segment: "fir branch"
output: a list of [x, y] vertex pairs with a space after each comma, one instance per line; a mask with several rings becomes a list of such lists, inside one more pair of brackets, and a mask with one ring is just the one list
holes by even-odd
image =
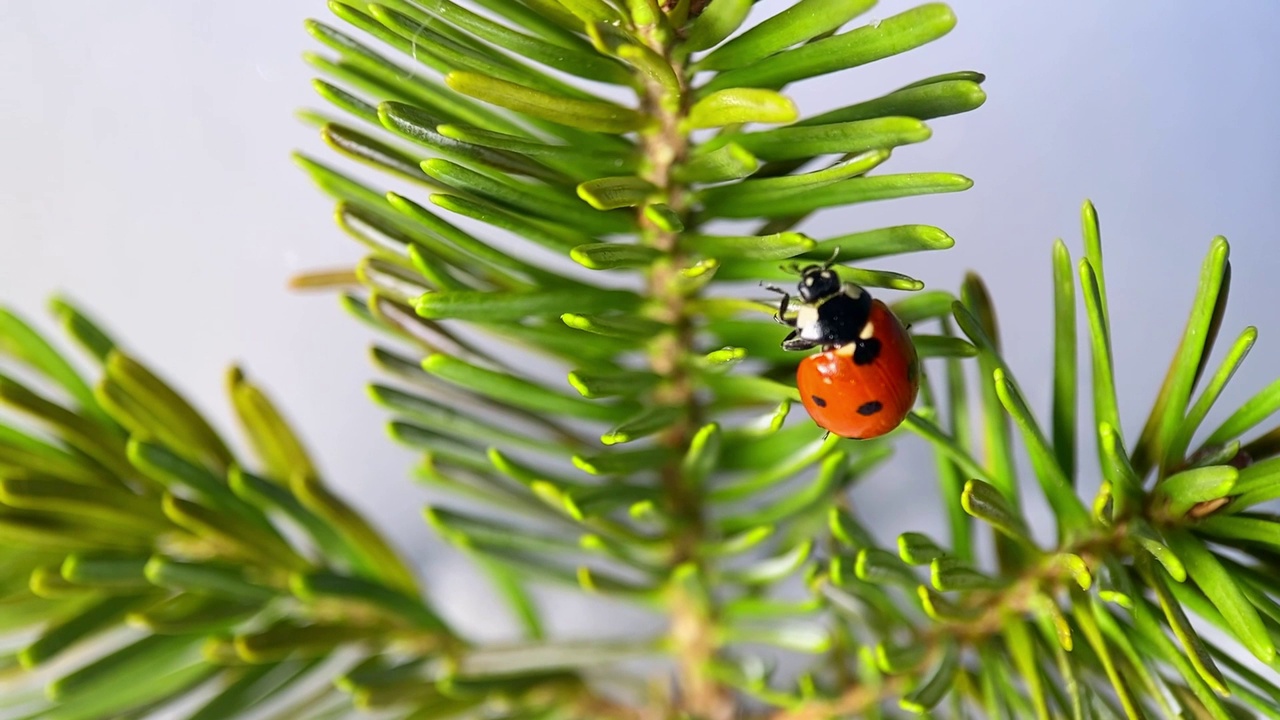
[[[413, 188], [397, 192], [303, 155], [297, 162], [335, 202], [337, 222], [367, 253], [349, 269], [304, 275], [296, 288], [343, 289], [342, 307], [389, 338], [372, 356], [387, 377], [369, 395], [392, 414], [391, 437], [422, 452], [419, 479], [447, 492], [425, 520], [485, 567], [526, 635], [515, 645], [480, 644], [443, 620], [398, 552], [322, 480], [316, 461], [264, 392], [233, 368], [227, 390], [254, 457], [244, 457], [179, 393], [69, 302], [54, 302], [57, 319], [97, 366], [92, 380], [22, 318], [0, 310], [0, 400], [22, 419], [0, 425], [0, 633], [17, 633], [0, 671], [26, 674], [80, 651], [94, 659], [53, 679], [27, 709], [62, 717], [138, 716], [213, 687], [193, 718], [231, 717], [279, 697], [289, 718], [382, 709], [405, 717], [686, 718], [800, 720], [903, 712], [1001, 717], [1242, 717], [1244, 705], [1270, 718], [1280, 713], [1280, 685], [1235, 657], [1241, 648], [1271, 668], [1280, 631], [1280, 520], [1257, 507], [1280, 496], [1280, 429], [1246, 438], [1280, 406], [1277, 385], [1266, 386], [1208, 434], [1199, 429], [1258, 334], [1246, 327], [1216, 370], [1207, 363], [1224, 318], [1231, 273], [1225, 239], [1211, 244], [1184, 335], [1159, 396], [1136, 440], [1121, 426], [1098, 213], [1083, 207], [1083, 257], [1075, 268], [1066, 243], [1053, 246], [1054, 352], [1052, 421], [1041, 423], [1004, 357], [994, 298], [975, 274], [955, 294], [931, 290], [892, 303], [926, 362], [919, 402], [902, 426], [934, 448], [948, 525], [945, 541], [914, 531], [884, 544], [858, 522], [848, 490], [892, 453], [893, 439], [846, 441], [791, 415], [798, 355], [781, 351], [772, 304], [752, 295], [761, 280], [793, 278], [796, 266], [833, 259], [841, 279], [868, 287], [918, 292], [923, 281], [856, 262], [953, 245], [942, 229], [906, 224], [820, 239], [792, 230], [814, 213], [856, 203], [968, 188], [969, 179], [949, 173], [883, 173], [894, 147], [928, 140], [932, 121], [981, 106], [980, 73], [937, 74], [882, 96], [804, 118], [786, 93], [791, 84], [909, 51], [951, 31], [954, 15], [936, 2], [851, 28], [869, 1], [802, 0], [742, 32], [751, 0], [475, 0], [476, 10], [449, 0], [393, 0], [367, 6], [330, 2], [341, 28], [310, 20], [306, 29], [333, 53], [307, 57], [327, 78], [314, 86], [333, 113], [304, 111], [331, 150]], [[664, 613], [669, 625], [660, 638], [566, 640], [549, 637], [533, 586], [554, 582]], [[782, 683], [767, 670], [759, 645], [812, 658], [795, 681]], [[675, 672], [671, 692], [623, 667], [625, 660], [667, 658]], [[1052, 511], [1056, 537], [1042, 545], [1022, 507], [1036, 491]], [[1086, 389], [1077, 371], [1076, 289], [1084, 308], [1093, 373]], [[566, 76], [610, 84], [633, 95], [608, 101]], [[1097, 435], [1097, 464], [1078, 457], [1080, 430]], [[757, 234], [724, 234], [720, 218], [755, 220]], [[1205, 640], [1191, 616], [1222, 630], [1232, 647]], [[450, 222], [449, 212], [495, 228], [505, 239]], [[1077, 479], [1101, 478], [1098, 496], [1081, 497]], [[1021, 441], [1032, 463], [1028, 478], [1012, 459]], [[802, 577], [808, 598], [781, 594], [791, 579]], [[143, 634], [122, 644], [111, 632], [128, 623]], [[312, 695], [298, 694], [310, 677], [334, 679]], [[995, 557], [980, 556], [976, 537], [990, 531]], [[1093, 394], [1093, 417], [1076, 412], [1081, 391]]]

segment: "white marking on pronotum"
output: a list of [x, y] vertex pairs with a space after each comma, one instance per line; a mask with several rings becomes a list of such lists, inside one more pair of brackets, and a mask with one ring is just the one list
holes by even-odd
[[874, 324], [868, 320], [858, 337], [863, 340], [869, 340], [874, 334]]
[[843, 287], [845, 293], [854, 299], [858, 299], [863, 295], [864, 291], [860, 286], [850, 283], [846, 283]]
[[800, 330], [800, 336], [807, 339], [818, 339], [816, 334], [819, 330], [819, 317], [817, 309], [811, 306], [802, 306], [797, 310], [796, 322], [797, 326]]

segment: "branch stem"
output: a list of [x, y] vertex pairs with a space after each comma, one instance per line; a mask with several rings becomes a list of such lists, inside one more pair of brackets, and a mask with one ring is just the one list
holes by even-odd
[[[737, 710], [731, 693], [707, 672], [719, 651], [715, 628], [715, 610], [706, 594], [690, 589], [701, 586], [705, 573], [705, 559], [700, 555], [708, 531], [701, 488], [695, 487], [682, 468], [681, 458], [687, 453], [702, 416], [689, 363], [695, 349], [692, 300], [698, 295], [681, 274], [690, 262], [679, 243], [680, 232], [662, 227], [639, 210], [644, 243], [663, 253], [648, 272], [647, 292], [668, 330], [653, 341], [650, 354], [651, 369], [663, 378], [654, 398], [657, 404], [681, 408], [681, 419], [660, 436], [660, 442], [675, 451], [661, 473], [666, 508], [672, 519], [672, 552], [668, 562], [672, 577], [682, 577], [690, 582], [673, 582], [668, 598], [671, 643], [677, 659], [680, 682], [678, 697], [672, 703], [680, 711], [704, 720], [732, 720]], [[673, 52], [674, 38], [667, 28], [656, 25], [637, 29], [649, 49], [669, 62], [679, 83], [676, 89], [651, 77], [645, 78], [641, 107], [655, 122], [641, 137], [645, 158], [642, 176], [657, 189], [654, 195], [686, 223], [691, 222], [687, 188], [675, 177], [674, 170], [685, 158], [690, 143], [682, 124], [690, 106], [689, 73]]]
[[836, 717], [857, 716], [893, 697], [900, 695], [907, 679], [933, 662], [939, 655], [945, 642], [956, 642], [976, 648], [1003, 632], [1012, 618], [1035, 611], [1036, 597], [1043, 596], [1053, 598], [1062, 587], [1073, 581], [1066, 567], [1052, 563], [1052, 557], [1068, 554], [1079, 555], [1093, 574], [1105, 558], [1128, 554], [1132, 551], [1127, 525], [1113, 527], [1096, 527], [1096, 533], [1041, 557], [1044, 561], [1030, 567], [1005, 588], [987, 593], [975, 593], [967, 604], [969, 610], [976, 610], [978, 614], [972, 620], [939, 622], [918, 633], [913, 643], [924, 648], [919, 664], [873, 685], [857, 684], [848, 687], [837, 697], [811, 701], [790, 709], [780, 710], [769, 716], [769, 720], [823, 720]]

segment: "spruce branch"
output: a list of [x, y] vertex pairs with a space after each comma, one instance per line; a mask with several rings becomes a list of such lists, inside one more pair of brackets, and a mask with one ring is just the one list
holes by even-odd
[[[467, 411], [396, 422], [392, 434], [429, 452], [429, 482], [495, 502], [516, 514], [570, 528], [610, 561], [636, 570], [635, 537], [656, 543], [640, 584], [568, 556], [572, 537], [539, 536], [513, 546], [438, 509], [430, 519], [449, 538], [500, 562], [517, 562], [516, 578], [538, 564], [541, 574], [667, 609], [680, 686], [675, 704], [702, 717], [732, 717], [740, 705], [718, 675], [735, 638], [764, 637], [751, 627], [727, 625], [719, 583], [774, 583], [810, 560], [800, 532], [774, 541], [759, 530], [819, 511], [864, 460], [882, 457], [873, 445], [837, 452], [834, 442], [803, 451], [812, 430], [799, 426], [773, 438], [796, 392], [773, 379], [796, 360], [778, 356], [766, 324], [742, 318], [740, 310], [712, 311], [712, 285], [777, 277], [777, 260], [828, 257], [837, 247], [850, 259], [949, 247], [952, 239], [938, 229], [909, 225], [818, 241], [786, 229], [826, 206], [969, 187], [966, 179], [945, 174], [865, 177], [899, 144], [926, 140], [930, 130], [920, 121], [977, 107], [983, 99], [975, 73], [951, 73], [871, 102], [805, 120], [772, 80], [753, 79], [753, 73], [781, 72], [792, 81], [863, 63], [916, 46], [951, 29], [950, 10], [934, 4], [904, 15], [881, 32], [878, 24], [832, 35], [870, 4], [848, 2], [829, 14], [796, 8], [747, 31], [691, 64], [690, 50], [718, 46], [746, 17], [741, 3], [659, 5], [637, 0], [623, 5], [567, 3], [557, 31], [540, 27], [539, 38], [483, 20], [449, 1], [372, 7], [369, 14], [335, 3], [337, 15], [436, 71], [457, 95], [416, 96], [406, 103], [382, 87], [316, 86], [339, 108], [462, 164], [426, 159], [421, 166], [439, 188], [430, 203], [509, 230], [592, 269], [643, 274], [643, 293], [631, 297], [485, 255], [458, 258], [462, 237], [427, 206], [390, 194], [390, 214], [374, 192], [307, 158], [302, 163], [342, 204], [338, 213], [359, 217], [380, 236], [361, 231], [356, 238], [420, 274], [394, 286], [364, 272], [371, 321], [409, 338], [437, 337], [443, 322], [462, 320], [481, 332], [571, 361], [569, 383], [592, 402], [584, 406], [468, 347], [451, 358], [436, 339], [419, 343], [430, 352], [421, 386], [439, 387], [439, 379], [493, 404], [605, 421], [601, 448], [572, 440], [566, 447], [578, 469], [608, 478], [603, 486], [517, 459], [522, 443], [494, 432], [481, 439], [449, 422]], [[456, 41], [500, 59], [498, 47], [544, 64], [543, 43], [600, 54], [594, 65], [627, 71], [616, 80], [635, 91], [635, 106], [606, 102], [549, 82], [518, 83], [516, 61], [500, 71], [430, 50], [424, 60], [409, 24], [476, 34]], [[308, 28], [341, 56], [316, 66], [330, 71], [346, 62], [394, 78], [403, 68], [334, 28], [313, 22]], [[814, 486], [774, 510], [750, 509], [774, 486], [822, 464]], [[726, 428], [719, 415], [763, 401], [783, 402], [763, 430]], [[701, 229], [719, 217], [746, 218], [779, 218], [758, 237], [721, 237]], [[828, 36], [864, 50], [858, 58], [808, 65], [809, 44]], [[852, 282], [917, 291], [922, 283], [894, 273], [840, 266]], [[400, 174], [410, 165], [367, 141], [347, 153]], [[375, 312], [389, 300], [411, 304], [428, 325], [400, 316], [389, 324]], [[960, 341], [924, 338], [921, 345], [936, 355], [970, 354], [973, 348]], [[772, 369], [759, 379], [731, 370], [746, 357], [766, 358]], [[755, 546], [774, 554], [735, 571], [723, 565]], [[841, 155], [830, 167], [797, 174], [811, 160], [829, 154]], [[629, 354], [644, 357], [648, 371], [621, 370], [620, 361]], [[760, 536], [740, 551], [716, 552], [739, 535]], [[523, 17], [515, 2], [487, 7], [513, 21]], [[324, 137], [352, 138], [365, 137], [328, 123]], [[500, 279], [483, 271], [491, 262], [517, 273]], [[437, 400], [397, 392], [415, 406], [437, 405]], [[707, 84], [695, 76], [708, 69], [722, 70]], [[533, 547], [562, 548], [536, 560]], [[706, 142], [694, 139], [703, 128], [718, 129]], [[468, 383], [461, 368], [486, 379]], [[751, 127], [785, 123], [777, 132]], [[451, 246], [438, 247], [443, 226]]]
[[[421, 596], [417, 578], [379, 533], [324, 484], [307, 451], [268, 397], [236, 367], [229, 374], [228, 393], [254, 457], [241, 457], [187, 400], [68, 301], [56, 300], [53, 308], [64, 329], [97, 363], [98, 380], [85, 380], [74, 363], [19, 316], [0, 310], [0, 334], [6, 371], [19, 371], [31, 381], [0, 374], [0, 400], [23, 421], [0, 427], [0, 532], [5, 548], [0, 569], [5, 631], [27, 630], [5, 655], [10, 670], [42, 671], [77, 653], [90, 656], [72, 669], [59, 669], [43, 697], [22, 705], [31, 717], [112, 717], [164, 704], [206, 683], [223, 686], [192, 715], [201, 718], [233, 716], [307, 679], [342, 646], [358, 645], [375, 654], [395, 648], [424, 655], [451, 655], [459, 649], [457, 636]], [[330, 687], [316, 702], [339, 693]], [[110, 632], [128, 624], [134, 633]]]
[[[1134, 718], [1173, 715], [1234, 717], [1243, 712], [1239, 701], [1269, 716], [1275, 713], [1275, 683], [1234, 660], [1222, 671], [1223, 650], [1206, 641], [1186, 618], [1192, 612], [1225, 632], [1264, 664], [1274, 664], [1274, 583], [1263, 589], [1249, 582], [1272, 563], [1271, 552], [1254, 543], [1266, 543], [1275, 517], [1251, 514], [1247, 523], [1228, 520], [1269, 494], [1250, 498], [1251, 485], [1240, 491], [1240, 478], [1261, 477], [1269, 461], [1240, 455], [1241, 442], [1233, 436], [1263, 420], [1269, 388], [1239, 410], [1197, 451], [1181, 440], [1152, 479], [1143, 479], [1119, 434], [1114, 399], [1095, 403], [1102, 488], [1086, 514], [1066, 479], [1074, 447], [1052, 448], [1018, 395], [1010, 371], [999, 357], [994, 318], [976, 277], [969, 278], [970, 296], [987, 319], [980, 323], [967, 305], [956, 302], [952, 313], [992, 369], [988, 380], [1003, 409], [987, 426], [1000, 429], [1007, 414], [1028, 441], [1034, 471], [1058, 523], [1058, 544], [1047, 550], [1035, 542], [1014, 495], [976, 478], [946, 501], [987, 524], [1006, 545], [995, 572], [980, 570], [923, 534], [901, 535], [898, 556], [879, 548], [848, 511], [834, 511], [830, 529], [843, 545], [812, 582], [814, 593], [842, 612], [858, 601], [871, 613], [883, 607], [882, 585], [915, 591], [914, 613], [896, 612], [912, 637], [908, 644], [878, 644], [874, 670], [899, 682], [850, 683], [818, 699], [774, 700], [784, 706], [773, 717], [791, 719], [857, 715], [896, 695], [905, 711], [925, 712], [951, 691], [957, 708], [972, 704], [996, 715], [1004, 706], [1037, 718], [1097, 711]], [[1257, 333], [1248, 327], [1195, 403], [1188, 402], [1198, 370], [1223, 319], [1229, 271], [1225, 240], [1213, 241], [1183, 343], [1148, 428], [1166, 426], [1166, 438], [1192, 435]], [[1101, 393], [1114, 393], [1103, 285], [1094, 267], [1101, 267], [1096, 213], [1087, 202], [1083, 214], [1087, 248], [1080, 273]], [[994, 480], [1001, 445], [988, 445], [983, 469], [968, 448], [925, 417], [937, 415], [927, 392], [924, 406], [908, 426], [934, 443], [941, 463], [954, 462]], [[974, 673], [979, 683], [939, 682], [942, 673]], [[1057, 278], [1069, 263], [1062, 242], [1053, 251]], [[1075, 388], [1059, 386], [1054, 402], [1074, 404]], [[1055, 339], [1059, 347], [1073, 347], [1073, 327]], [[1054, 418], [1074, 416], [1074, 408], [1057, 406]], [[951, 396], [964, 376], [948, 374]], [[1056, 297], [1070, 300], [1071, 291], [1058, 283]], [[1064, 368], [1061, 356], [1056, 370], [1060, 378], [1075, 375]], [[1072, 317], [1059, 302], [1059, 323]], [[1235, 559], [1223, 550], [1248, 555], [1248, 563]], [[968, 522], [954, 511], [949, 516], [955, 525]], [[1161, 692], [1162, 686], [1174, 692], [1171, 706]], [[1075, 438], [1060, 425], [1057, 438]], [[1051, 692], [1062, 681], [1071, 693]], [[928, 566], [925, 579], [911, 566]], [[866, 627], [871, 638], [885, 635]]]
[[[831, 206], [968, 187], [968, 179], [946, 174], [870, 176], [896, 146], [926, 140], [931, 131], [920, 121], [965, 111], [983, 102], [977, 73], [949, 73], [874, 101], [803, 120], [770, 71], [795, 81], [887, 57], [946, 33], [953, 21], [949, 10], [937, 4], [906, 13], [881, 31], [878, 23], [838, 33], [871, 4], [847, 2], [815, 14], [800, 6], [725, 42], [745, 19], [746, 3], [565, 2], [554, 28], [529, 24], [521, 2], [483, 3], [513, 25], [482, 18], [447, 0], [358, 8], [334, 3], [337, 16], [443, 76], [445, 86], [388, 89], [386, 79], [405, 76], [403, 66], [334, 28], [314, 22], [308, 28], [340, 58], [312, 63], [344, 83], [344, 63], [384, 78], [378, 85], [316, 86], [339, 109], [450, 160], [424, 159], [420, 164], [436, 188], [429, 204], [495, 225], [597, 271], [640, 273], [643, 290], [632, 295], [472, 250], [484, 244], [420, 203], [368, 188], [307, 157], [302, 165], [340, 201], [340, 217], [360, 218], [348, 231], [409, 274], [359, 273], [368, 290], [357, 314], [431, 352], [412, 377], [426, 394], [397, 392], [393, 409], [439, 405], [431, 396], [446, 386], [495, 407], [602, 422], [597, 441], [564, 438], [576, 472], [554, 457], [527, 458], [517, 438], [463, 433], [444, 417], [474, 419], [464, 404], [447, 415], [418, 413], [393, 425], [393, 436], [427, 451], [426, 479], [569, 534], [529, 535], [514, 543], [436, 508], [430, 519], [446, 536], [527, 576], [556, 579], [666, 609], [679, 681], [674, 706], [703, 718], [731, 718], [742, 708], [718, 674], [737, 638], [765, 637], [756, 628], [726, 622], [720, 587], [768, 585], [792, 573], [811, 558], [801, 532], [768, 539], [762, 529], [819, 511], [824, 500], [884, 456], [878, 445], [840, 451], [824, 442], [791, 461], [811, 431], [798, 426], [772, 440], [796, 393], [775, 379], [796, 359], [778, 357], [768, 325], [737, 309], [713, 310], [712, 287], [778, 277], [778, 260], [829, 257], [836, 248], [852, 259], [950, 247], [952, 240], [936, 227], [904, 226], [817, 241], [788, 229], [814, 212]], [[499, 343], [514, 343], [569, 363], [568, 381], [588, 402], [572, 402], [560, 389], [469, 347], [450, 349], [439, 335], [449, 321], [464, 321]], [[603, 100], [546, 78], [532, 81], [530, 61], [551, 65], [547, 46], [597, 54], [591, 65], [634, 92], [634, 103]], [[416, 180], [410, 161], [331, 119], [321, 131], [345, 154]], [[772, 487], [821, 465], [817, 483], [773, 511], [752, 509]], [[782, 404], [761, 431], [726, 427], [722, 416], [763, 401]], [[920, 281], [884, 271], [840, 266], [846, 278], [871, 286], [918, 290]], [[717, 217], [764, 218], [760, 236], [722, 236], [713, 231]], [[964, 356], [973, 350], [962, 340], [924, 338], [928, 354]], [[770, 367], [760, 378], [732, 370], [746, 358], [766, 360]], [[447, 32], [450, 51], [422, 47], [423, 32]], [[574, 533], [599, 564], [569, 557]], [[389, 303], [412, 305], [419, 319], [378, 312]], [[826, 168], [799, 173], [811, 161], [835, 154]], [[587, 61], [556, 69], [585, 75]], [[858, 57], [842, 58], [835, 46], [861, 49]], [[742, 310], [772, 313], [768, 305], [747, 302]], [[716, 550], [740, 544], [739, 535], [757, 538], [740, 550]], [[646, 371], [621, 370], [643, 357]], [[635, 542], [654, 545], [638, 555]]]
[[[352, 267], [307, 274], [294, 287], [339, 291], [343, 309], [382, 334], [371, 358], [383, 376], [368, 392], [391, 416], [389, 435], [423, 454], [416, 479], [440, 492], [424, 510], [425, 521], [484, 568], [521, 631], [507, 643], [479, 643], [443, 620], [400, 555], [324, 482], [313, 457], [264, 392], [234, 368], [226, 386], [252, 455], [244, 456], [181, 395], [74, 306], [57, 300], [54, 314], [95, 366], [95, 380], [17, 315], [0, 311], [0, 401], [16, 413], [0, 426], [0, 670], [45, 689], [0, 702], [0, 717], [139, 717], [204, 691], [209, 696], [189, 717], [339, 717], [355, 708], [411, 718], [766, 718], [785, 720], [918, 714], [961, 717], [1278, 717], [1275, 646], [1280, 634], [1280, 519], [1259, 506], [1280, 497], [1280, 428], [1254, 433], [1280, 406], [1280, 385], [1266, 386], [1212, 430], [1201, 427], [1258, 335], [1246, 327], [1216, 367], [1210, 361], [1231, 285], [1227, 242], [1216, 238], [1204, 264], [1184, 336], [1141, 434], [1128, 435], [1120, 417], [1098, 214], [1083, 207], [1083, 258], [1053, 245], [1053, 401], [1043, 423], [1004, 357], [995, 300], [975, 274], [954, 295], [877, 265], [900, 253], [949, 249], [954, 241], [940, 228], [906, 224], [817, 239], [798, 229], [814, 214], [864, 202], [967, 189], [963, 175], [885, 172], [895, 148], [929, 140], [933, 121], [982, 105], [981, 74], [945, 73], [809, 117], [785, 94], [793, 84], [909, 51], [949, 33], [956, 19], [945, 5], [930, 3], [859, 25], [867, 0], [801, 0], [743, 31], [752, 0], [389, 0], [369, 5], [329, 2], [337, 22], [305, 25], [330, 54], [308, 54], [326, 110], [302, 112], [343, 166], [300, 154], [296, 161], [335, 202], [335, 220], [365, 253]], [[897, 434], [916, 433], [935, 451], [946, 537], [916, 529], [885, 543], [862, 525], [851, 487], [891, 456], [895, 436], [860, 442], [824, 434], [794, 409], [797, 354], [781, 351], [773, 301], [757, 287], [831, 258], [844, 281], [909, 293], [891, 303], [926, 362], [919, 402]], [[556, 583], [662, 614], [668, 626], [654, 637], [550, 637], [537, 587]], [[1024, 510], [1038, 492], [1055, 524], [1047, 533]], [[1081, 432], [1097, 437], [1097, 462], [1079, 456]], [[637, 658], [667, 663], [655, 677], [628, 667]], [[1080, 345], [1091, 355], [1091, 387], [1081, 387]], [[800, 658], [794, 677], [771, 665], [781, 654]], [[1095, 498], [1079, 494], [1085, 477], [1103, 481]], [[56, 664], [78, 652], [93, 658], [66, 671]], [[1013, 460], [1021, 444], [1032, 464], [1029, 478]], [[1077, 412], [1081, 393], [1093, 396], [1092, 417]], [[352, 161], [379, 172], [357, 176], [344, 169]]]

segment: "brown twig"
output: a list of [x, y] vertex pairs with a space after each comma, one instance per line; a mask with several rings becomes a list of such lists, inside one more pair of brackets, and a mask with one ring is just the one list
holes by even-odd
[[[918, 665], [873, 686], [862, 684], [851, 686], [836, 698], [816, 700], [791, 709], [780, 710], [769, 716], [769, 720], [825, 720], [861, 714], [871, 707], [900, 694], [907, 679], [919, 669], [930, 665], [936, 658], [944, 640], [956, 642], [975, 647], [997, 635], [1007, 626], [1010, 618], [1032, 611], [1035, 598], [1043, 594], [1050, 597], [1065, 584], [1070, 582], [1068, 569], [1045, 562], [1033, 567], [1009, 585], [999, 590], [974, 596], [968, 607], [978, 613], [972, 619], [941, 622], [919, 633], [915, 641], [926, 648]], [[1045, 555], [1046, 559], [1065, 554], [1079, 555], [1093, 573], [1104, 558], [1124, 551], [1128, 544], [1128, 525], [1120, 524]]]

